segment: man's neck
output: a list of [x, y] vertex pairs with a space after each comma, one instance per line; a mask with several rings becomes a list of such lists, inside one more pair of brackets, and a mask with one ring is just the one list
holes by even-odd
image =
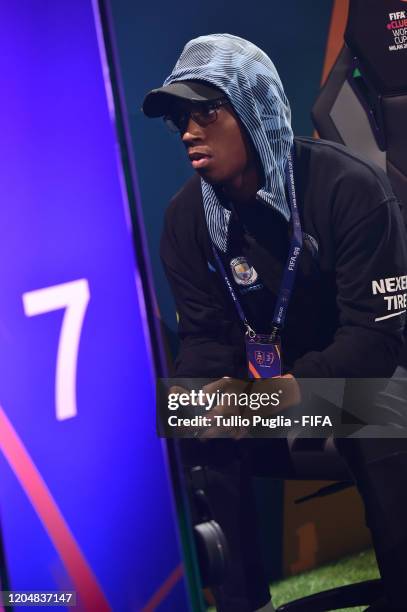
[[226, 198], [234, 202], [248, 204], [255, 201], [257, 192], [260, 187], [259, 173], [255, 167], [251, 167], [243, 174], [236, 177], [228, 183], [225, 183], [222, 187], [222, 192]]

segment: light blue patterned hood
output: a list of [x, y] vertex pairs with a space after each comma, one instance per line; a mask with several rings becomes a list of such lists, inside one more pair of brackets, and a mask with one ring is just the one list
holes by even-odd
[[[266, 54], [253, 44], [239, 37], [228, 34], [213, 34], [199, 37], [188, 42], [184, 48], [170, 76], [165, 80], [164, 85], [183, 80], [201, 80], [216, 86], [226, 94], [252, 139], [264, 169], [265, 183], [257, 193], [257, 197], [274, 208], [289, 221], [290, 210], [285, 197], [285, 164], [294, 139], [290, 122], [291, 114], [289, 104], [275, 66]], [[202, 179], [202, 192], [208, 229], [213, 242], [221, 251], [226, 252], [228, 244], [228, 229], [231, 212], [221, 204], [212, 186]]]

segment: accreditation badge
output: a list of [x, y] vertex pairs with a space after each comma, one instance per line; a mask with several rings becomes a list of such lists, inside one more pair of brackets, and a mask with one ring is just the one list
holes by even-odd
[[281, 354], [281, 343], [279, 338], [272, 340], [270, 335], [254, 334], [246, 334], [245, 339], [247, 360], [248, 364], [248, 375], [250, 379], [267, 378], [281, 376], [282, 369]]

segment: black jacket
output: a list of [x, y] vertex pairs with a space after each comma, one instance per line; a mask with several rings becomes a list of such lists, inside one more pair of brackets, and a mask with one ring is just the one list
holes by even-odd
[[[304, 240], [294, 292], [292, 296], [282, 337], [284, 369], [299, 377], [386, 377], [394, 372], [403, 342], [407, 289], [407, 260], [405, 231], [399, 207], [385, 174], [378, 168], [338, 144], [306, 138], [295, 138], [295, 184]], [[244, 342], [244, 329], [216, 264], [204, 214], [200, 181], [196, 175], [173, 198], [167, 210], [161, 244], [161, 257], [175, 300], [179, 317], [180, 350], [175, 365], [175, 375], [185, 377], [247, 376]], [[250, 324], [259, 334], [269, 331], [282, 272], [287, 256], [290, 227], [280, 214], [260, 201], [252, 206], [234, 206], [227, 254], [219, 253]], [[252, 269], [253, 282], [249, 285], [236, 282], [230, 263], [244, 257]]]

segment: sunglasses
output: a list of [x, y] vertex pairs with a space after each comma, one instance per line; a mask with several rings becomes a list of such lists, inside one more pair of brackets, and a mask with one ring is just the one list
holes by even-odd
[[217, 120], [218, 112], [217, 112], [219, 108], [229, 103], [228, 98], [218, 98], [220, 99], [209, 102], [196, 104], [196, 109], [187, 111], [174, 112], [163, 117], [164, 122], [169, 130], [174, 133], [183, 133], [186, 131], [190, 118], [201, 127], [205, 127]]

